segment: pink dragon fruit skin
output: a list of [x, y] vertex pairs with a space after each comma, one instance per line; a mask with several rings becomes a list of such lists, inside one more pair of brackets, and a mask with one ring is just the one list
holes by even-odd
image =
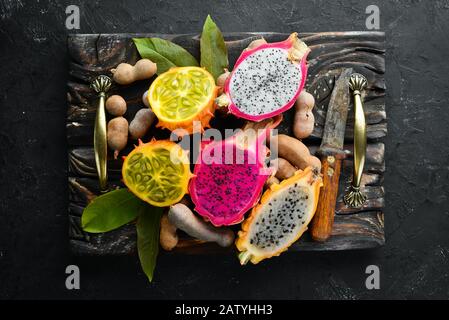
[[224, 140], [207, 143], [202, 146], [201, 154], [194, 170], [194, 175], [190, 182], [189, 191], [192, 200], [195, 205], [195, 211], [216, 226], [232, 225], [242, 222], [244, 214], [258, 202], [265, 182], [272, 172], [264, 163], [267, 150], [263, 143], [266, 134], [260, 135], [245, 148], [241, 142], [242, 134], [239, 133]]
[[[233, 70], [231, 74], [227, 79], [224, 86], [224, 93], [226, 97], [223, 101], [221, 106], [227, 105], [228, 112], [238, 117], [253, 121], [260, 121], [264, 119], [270, 118], [284, 112], [293, 106], [305, 84], [308, 69], [306, 61], [310, 50], [305, 43], [298, 39], [297, 33], [293, 33], [284, 41], [280, 42], [263, 44], [253, 49], [243, 51], [241, 55], [236, 62]], [[271, 65], [268, 58], [260, 58], [252, 71], [248, 66], [240, 68], [251, 57], [252, 60], [257, 59], [256, 55], [262, 55], [262, 51], [265, 51], [265, 55], [271, 56], [268, 49], [280, 49], [272, 52], [273, 55], [279, 55], [278, 59], [274, 59]], [[279, 77], [279, 83], [264, 88], [263, 86], [259, 94], [253, 87], [262, 83], [269, 77]], [[259, 108], [261, 110], [250, 113], [239, 104], [239, 99], [248, 99], [247, 108]], [[264, 71], [263, 63], [267, 64], [266, 68], [272, 68]], [[244, 74], [237, 75], [240, 69], [245, 69], [240, 72]], [[278, 103], [270, 103], [271, 100], [280, 102]], [[288, 99], [282, 103], [279, 99]], [[269, 93], [268, 99], [263, 95]], [[248, 89], [244, 89], [247, 84], [249, 85]], [[259, 82], [253, 80], [259, 78]]]

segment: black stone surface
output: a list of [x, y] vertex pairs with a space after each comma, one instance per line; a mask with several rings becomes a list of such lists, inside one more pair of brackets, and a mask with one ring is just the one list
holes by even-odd
[[[50, 1], [0, 0], [0, 167], [0, 298], [12, 299], [25, 298], [131, 298], [160, 299], [214, 298], [255, 299], [366, 299], [449, 298], [449, 146], [447, 142], [449, 117], [447, 102], [449, 97], [447, 53], [449, 49], [449, 3], [445, 1], [278, 1], [158, 1]], [[387, 115], [389, 119], [389, 133], [386, 142], [387, 158], [385, 223], [387, 242], [385, 248], [360, 252], [288, 253], [256, 266], [241, 267], [234, 256], [199, 256], [165, 255], [159, 258], [154, 283], [148, 284], [136, 257], [106, 258], [76, 258], [69, 255], [67, 226], [67, 164], [65, 118], [66, 114], [65, 85], [67, 77], [66, 34], [72, 32], [65, 28], [65, 7], [70, 4], [79, 5], [81, 13], [81, 33], [151, 32], [176, 33], [198, 33], [206, 16], [209, 12], [223, 31], [332, 31], [365, 30], [366, 6], [374, 3], [380, 7], [381, 29], [387, 36]], [[69, 291], [65, 287], [65, 267], [70, 264], [79, 265], [81, 272], [81, 289]], [[371, 264], [379, 265], [381, 272], [381, 290], [366, 290], [365, 285], [365, 268]]]

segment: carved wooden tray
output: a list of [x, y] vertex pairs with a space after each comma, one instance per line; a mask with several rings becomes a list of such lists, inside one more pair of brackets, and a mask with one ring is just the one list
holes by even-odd
[[[350, 67], [366, 76], [368, 81], [364, 104], [367, 124], [368, 147], [364, 174], [362, 180], [368, 199], [362, 209], [351, 209], [345, 206], [342, 200], [343, 192], [350, 182], [352, 173], [352, 156], [348, 157], [343, 164], [333, 232], [331, 238], [325, 243], [313, 242], [307, 233], [291, 247], [290, 251], [340, 250], [374, 248], [384, 244], [384, 196], [383, 179], [385, 168], [383, 138], [387, 135], [385, 104], [385, 55], [384, 32], [331, 32], [327, 33], [303, 33], [298, 36], [313, 50], [309, 56], [309, 73], [306, 85], [307, 90], [315, 96], [316, 104], [314, 111], [316, 123], [314, 134], [304, 142], [314, 151], [319, 147], [328, 103], [335, 81], [343, 67]], [[89, 86], [91, 79], [100, 74], [109, 74], [109, 70], [122, 62], [134, 63], [140, 58], [132, 41], [132, 37], [159, 37], [168, 39], [184, 47], [195, 56], [199, 58], [199, 35], [135, 34], [78, 34], [68, 36], [68, 50], [70, 57], [68, 91], [67, 131], [69, 160], [69, 199], [70, 245], [73, 253], [81, 255], [106, 255], [129, 254], [134, 252], [136, 243], [135, 226], [129, 225], [105, 234], [90, 234], [83, 232], [80, 226], [80, 218], [87, 201], [99, 193], [93, 150], [93, 132], [96, 107], [96, 98]], [[272, 33], [231, 33], [225, 35], [229, 53], [230, 66], [232, 66], [242, 50], [253, 40], [263, 35], [269, 43], [287, 39], [288, 34]], [[131, 120], [137, 110], [142, 107], [141, 95], [148, 86], [148, 80], [126, 87], [115, 87], [109, 92], [121, 94], [127, 100], [128, 110], [125, 116]], [[214, 252], [224, 250], [213, 244], [207, 244], [184, 238], [173, 252], [200, 253]], [[109, 186], [122, 186], [120, 179], [121, 160], [111, 159], [108, 164]], [[278, 129], [280, 133], [291, 134], [292, 110], [284, 115], [284, 120]], [[347, 123], [346, 150], [351, 150], [353, 114], [350, 109]]]

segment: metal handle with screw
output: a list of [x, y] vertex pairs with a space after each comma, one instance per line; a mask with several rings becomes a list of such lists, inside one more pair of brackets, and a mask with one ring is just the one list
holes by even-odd
[[94, 134], [94, 147], [96, 167], [99, 179], [100, 189], [103, 192], [107, 190], [107, 130], [105, 106], [106, 93], [110, 89], [112, 82], [108, 76], [100, 75], [92, 81], [91, 88], [97, 93], [99, 98], [95, 121]]
[[349, 86], [352, 91], [354, 100], [354, 156], [353, 179], [349, 190], [344, 197], [345, 204], [350, 207], [360, 207], [366, 202], [366, 196], [360, 190], [366, 152], [366, 124], [361, 93], [367, 85], [367, 79], [362, 75], [354, 72], [349, 79]]

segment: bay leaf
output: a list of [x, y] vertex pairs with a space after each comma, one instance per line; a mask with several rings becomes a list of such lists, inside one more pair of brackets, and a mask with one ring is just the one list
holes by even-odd
[[115, 190], [94, 198], [92, 202], [84, 209], [81, 220], [81, 224], [84, 231], [92, 233], [98, 233], [107, 232], [118, 228], [136, 219], [144, 210], [148, 205], [125, 188]]
[[146, 210], [139, 217], [136, 224], [137, 230], [137, 242], [138, 254], [142, 268], [151, 283], [152, 281], [159, 249], [159, 243], [160, 221], [163, 212], [162, 208], [154, 207], [147, 205]]
[[208, 15], [204, 24], [203, 29], [201, 36], [200, 42], [201, 60], [201, 66], [204, 67], [214, 76], [215, 80], [223, 73], [225, 68], [229, 66], [227, 49], [222, 33], [210, 16]]
[[198, 66], [199, 64], [197, 60], [186, 50], [180, 46], [167, 40], [159, 38], [133, 38], [133, 40], [141, 57], [149, 59], [157, 64], [157, 74], [160, 74], [168, 70], [173, 67], [194, 66]]

